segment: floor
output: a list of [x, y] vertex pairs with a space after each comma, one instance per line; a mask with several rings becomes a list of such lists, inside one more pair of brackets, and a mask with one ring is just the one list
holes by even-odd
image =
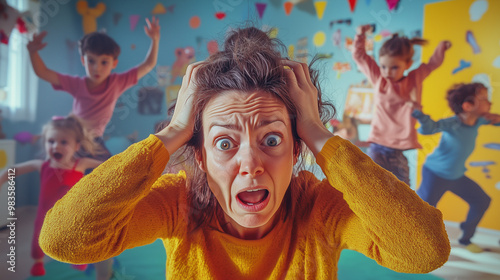
[[[458, 245], [457, 240], [460, 234], [457, 223], [446, 222], [446, 226], [452, 246], [451, 254], [448, 262], [442, 267], [431, 273], [446, 280], [487, 280], [500, 279], [500, 232], [479, 228], [472, 241], [482, 247], [489, 250], [478, 254], [471, 253]], [[16, 273], [8, 271], [8, 250], [11, 245], [7, 244], [10, 231], [7, 229], [0, 230], [0, 267], [0, 279], [20, 280], [24, 280], [29, 277], [29, 271], [33, 262], [30, 256], [30, 245], [36, 207], [24, 207], [17, 209], [17, 217], [15, 233], [16, 247]], [[51, 260], [47, 256], [47, 262]]]

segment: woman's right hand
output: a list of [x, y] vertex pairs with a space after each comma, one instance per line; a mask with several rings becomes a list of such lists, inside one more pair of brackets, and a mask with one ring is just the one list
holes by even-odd
[[168, 126], [156, 134], [165, 145], [170, 154], [171, 154], [180, 147], [190, 140], [193, 135], [195, 121], [195, 117], [193, 100], [194, 94], [196, 91], [196, 86], [195, 81], [196, 73], [200, 66], [203, 65], [204, 61], [200, 61], [189, 65], [183, 78], [181, 87], [178, 94], [173, 115]]
[[27, 48], [30, 53], [39, 51], [40, 50], [44, 48], [44, 47], [48, 44], [43, 42], [44, 37], [48, 34], [46, 33], [48, 32], [44, 31], [40, 33], [36, 33], [33, 35], [33, 39], [28, 42], [27, 47]]

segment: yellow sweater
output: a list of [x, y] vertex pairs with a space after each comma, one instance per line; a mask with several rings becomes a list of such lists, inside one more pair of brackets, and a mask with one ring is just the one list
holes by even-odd
[[406, 185], [380, 167], [351, 143], [338, 137], [332, 137], [318, 155], [317, 160], [328, 180], [319, 181], [312, 173], [303, 171], [296, 178], [305, 188], [298, 203], [303, 204], [285, 220], [275, 226], [264, 238], [257, 240], [241, 240], [225, 233], [214, 218], [214, 224], [204, 226], [193, 234], [188, 234], [187, 221], [186, 176], [184, 172], [160, 176], [169, 158], [168, 152], [158, 138], [152, 135], [146, 139], [129, 147], [126, 151], [111, 158], [78, 183], [47, 213], [40, 237], [40, 245], [48, 255], [60, 261], [74, 263], [93, 263], [118, 255], [126, 249], [151, 243], [162, 238], [167, 254], [166, 277], [172, 279], [337, 279], [337, 263], [342, 249], [349, 248], [358, 251], [375, 260], [380, 264], [396, 271], [411, 273], [426, 273], [440, 267], [448, 258], [450, 247], [440, 211], [424, 202]]

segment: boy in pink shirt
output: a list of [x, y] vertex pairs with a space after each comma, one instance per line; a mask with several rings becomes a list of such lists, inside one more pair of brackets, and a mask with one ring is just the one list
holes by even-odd
[[151, 45], [144, 61], [139, 65], [125, 72], [116, 74], [111, 72], [117, 66], [120, 47], [113, 39], [104, 33], [96, 32], [85, 35], [79, 42], [81, 61], [86, 71], [86, 77], [71, 76], [59, 73], [48, 68], [40, 57], [38, 51], [44, 48], [47, 43], [42, 42], [47, 33], [45, 31], [39, 34], [35, 34], [27, 46], [35, 73], [40, 78], [52, 84], [54, 89], [66, 91], [74, 97], [73, 104], [73, 113], [81, 119], [88, 131], [92, 133], [96, 140], [108, 154], [102, 161], [111, 156], [105, 147], [102, 138], [105, 128], [111, 118], [117, 100], [124, 91], [136, 84], [138, 80], [154, 68], [157, 62], [160, 34], [159, 20], [153, 17], [151, 22], [146, 18], [145, 34], [151, 38]]
[[[146, 19], [147, 24], [144, 29], [147, 36], [151, 38], [151, 45], [144, 61], [137, 66], [123, 73], [110, 73], [117, 66], [120, 47], [113, 39], [104, 33], [96, 32], [85, 35], [79, 42], [79, 48], [82, 64], [87, 72], [85, 77], [72, 76], [59, 73], [48, 68], [41, 58], [38, 52], [47, 45], [42, 41], [48, 32], [33, 35], [32, 39], [27, 45], [34, 71], [38, 77], [52, 84], [54, 89], [66, 91], [74, 97], [72, 112], [81, 119], [85, 127], [91, 134], [104, 152], [100, 155], [93, 158], [103, 161], [112, 156], [104, 144], [102, 137], [106, 126], [110, 120], [117, 100], [124, 91], [136, 84], [138, 80], [144, 76], [156, 66], [158, 53], [160, 34], [159, 20], [153, 17], [152, 21]], [[112, 260], [110, 259], [95, 264], [97, 280], [111, 279], [112, 274]], [[93, 157], [86, 151], [80, 151], [80, 156]]]
[[412, 110], [421, 108], [422, 82], [430, 73], [441, 65], [444, 59], [444, 53], [452, 44], [448, 41], [441, 41], [428, 63], [422, 63], [417, 69], [410, 71], [406, 77], [403, 73], [410, 68], [413, 62], [412, 57], [414, 53], [413, 44], [424, 45], [426, 40], [415, 38], [411, 40], [405, 37], [400, 37], [396, 34], [384, 43], [379, 52], [379, 66], [373, 58], [367, 55], [365, 49], [365, 33], [372, 29], [371, 24], [358, 27], [354, 43], [353, 57], [359, 69], [368, 79], [374, 88], [375, 94], [374, 100], [375, 108], [368, 141], [370, 145], [368, 155], [378, 164], [409, 185], [409, 171], [408, 162], [402, 151], [412, 149], [421, 148], [417, 138], [417, 132], [415, 128], [416, 120], [411, 117]]

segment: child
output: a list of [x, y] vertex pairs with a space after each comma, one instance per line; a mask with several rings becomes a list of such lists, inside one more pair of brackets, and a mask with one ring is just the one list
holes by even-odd
[[[69, 93], [74, 97], [73, 108], [73, 113], [82, 119], [86, 128], [96, 137], [95, 141], [105, 148], [102, 138], [105, 128], [111, 117], [117, 100], [122, 93], [133, 85], [156, 66], [160, 35], [160, 28], [158, 20], [153, 17], [151, 22], [146, 18], [145, 34], [151, 38], [151, 46], [145, 60], [139, 65], [121, 74], [110, 74], [117, 65], [120, 48], [116, 42], [106, 34], [99, 32], [94, 32], [86, 35], [79, 41], [79, 48], [81, 56], [81, 61], [86, 71], [86, 77], [71, 76], [58, 73], [46, 67], [38, 52], [46, 46], [42, 41], [47, 33], [35, 34], [33, 40], [29, 42], [27, 46], [35, 73], [40, 78], [52, 84], [53, 88], [57, 90], [63, 90]], [[108, 150], [108, 155], [104, 159], [109, 158], [110, 154]]]
[[450, 191], [457, 195], [467, 202], [470, 207], [466, 220], [460, 226], [463, 232], [459, 242], [468, 250], [475, 253], [483, 252], [481, 248], [470, 241], [480, 220], [490, 204], [491, 198], [482, 190], [480, 186], [465, 175], [465, 162], [473, 151], [479, 126], [486, 124], [493, 124], [500, 127], [500, 115], [488, 113], [492, 104], [488, 99], [488, 93], [486, 87], [482, 83], [456, 84], [447, 93], [448, 104], [456, 115], [452, 117], [435, 122], [419, 110], [415, 110], [412, 115], [422, 124], [418, 131], [424, 135], [442, 132], [442, 136], [439, 145], [428, 157], [422, 168], [422, 181], [417, 193], [423, 200], [435, 207], [442, 196], [446, 191]]
[[379, 51], [379, 66], [365, 51], [365, 33], [372, 29], [371, 24], [358, 27], [354, 43], [353, 57], [361, 72], [365, 74], [374, 87], [375, 93], [375, 110], [368, 139], [370, 143], [368, 154], [375, 162], [409, 185], [409, 171], [408, 162], [402, 151], [410, 149], [421, 148], [417, 138], [415, 127], [416, 121], [411, 118], [411, 112], [415, 109], [421, 107], [421, 100], [422, 82], [430, 73], [442, 64], [445, 52], [452, 44], [448, 41], [443, 41], [437, 47], [433, 55], [427, 64], [423, 63], [416, 69], [410, 72], [405, 77], [404, 72], [412, 66], [413, 44], [422, 45], [427, 41], [417, 38], [411, 39], [400, 37], [396, 34], [390, 39], [385, 42]]
[[[35, 171], [39, 171], [41, 184], [39, 200], [33, 235], [31, 250], [32, 258], [36, 261], [31, 269], [31, 276], [41, 276], [45, 274], [44, 264], [43, 262], [44, 254], [39, 245], [38, 240], [40, 232], [46, 212], [54, 205], [56, 201], [63, 197], [70, 188], [83, 177], [84, 170], [88, 168], [94, 168], [103, 162], [89, 158], [76, 158], [75, 154], [82, 145], [86, 150], [93, 154], [96, 148], [92, 138], [89, 137], [80, 121], [74, 116], [67, 117], [55, 117], [43, 127], [42, 136], [47, 160], [41, 160], [36, 159], [14, 165], [11, 169], [15, 169], [17, 175], [21, 175]], [[7, 181], [7, 169], [0, 174], [0, 186]], [[86, 265], [75, 266], [73, 267], [80, 270], [84, 270]]]

